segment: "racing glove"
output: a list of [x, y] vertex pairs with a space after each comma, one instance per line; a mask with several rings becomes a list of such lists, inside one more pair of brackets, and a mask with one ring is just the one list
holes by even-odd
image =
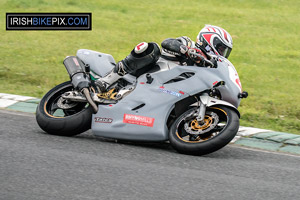
[[189, 58], [196, 63], [200, 63], [202, 60], [207, 59], [207, 56], [200, 50], [196, 48], [190, 48], [184, 45], [181, 45], [180, 47], [180, 51], [181, 53], [186, 55]]

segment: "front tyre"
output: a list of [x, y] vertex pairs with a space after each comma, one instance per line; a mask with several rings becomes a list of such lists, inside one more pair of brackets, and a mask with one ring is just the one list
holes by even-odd
[[211, 153], [220, 149], [229, 143], [235, 136], [238, 131], [239, 127], [239, 118], [236, 112], [231, 108], [223, 106], [216, 106], [212, 107], [207, 108], [204, 121], [201, 123], [197, 121], [194, 114], [198, 111], [195, 107], [190, 109], [178, 117], [173, 124], [170, 129], [169, 134], [169, 140], [172, 147], [179, 152], [184, 154], [197, 155], [202, 155]]
[[41, 129], [50, 134], [56, 135], [67, 136], [71, 136], [79, 134], [89, 129], [90, 129], [93, 110], [89, 104], [82, 102], [74, 102], [63, 99], [61, 95], [74, 89], [70, 81], [67, 81], [55, 87], [48, 92], [41, 100], [37, 108], [36, 113], [36, 118], [37, 122]]

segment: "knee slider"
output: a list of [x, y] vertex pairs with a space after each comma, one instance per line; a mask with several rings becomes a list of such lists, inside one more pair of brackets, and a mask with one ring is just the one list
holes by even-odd
[[140, 69], [148, 65], [156, 63], [159, 58], [161, 54], [160, 48], [157, 43], [149, 42], [151, 43], [142, 42], [136, 46], [126, 58], [122, 60], [125, 69], [127, 73], [132, 73], [139, 69]]

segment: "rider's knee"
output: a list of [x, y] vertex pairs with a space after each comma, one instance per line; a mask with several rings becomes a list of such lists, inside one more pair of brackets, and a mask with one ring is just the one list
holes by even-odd
[[126, 58], [121, 61], [124, 65], [124, 70], [128, 73], [133, 73], [137, 71], [138, 70], [151, 65], [152, 64], [156, 63], [159, 58], [161, 54], [161, 51], [159, 45], [155, 43], [151, 42], [150, 43], [142, 42], [136, 46]]

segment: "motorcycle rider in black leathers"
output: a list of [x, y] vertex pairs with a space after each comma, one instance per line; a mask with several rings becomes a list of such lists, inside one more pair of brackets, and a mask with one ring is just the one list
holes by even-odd
[[162, 50], [160, 48], [158, 44], [152, 42], [148, 43], [144, 42], [138, 44], [125, 59], [119, 61], [111, 72], [104, 77], [97, 80], [96, 83], [102, 92], [106, 91], [108, 87], [114, 83], [119, 79], [126, 74], [134, 74], [139, 70], [151, 68], [160, 59], [164, 59], [170, 61], [175, 62], [179, 65], [189, 65], [187, 66], [196, 65], [201, 66], [216, 65], [216, 59], [221, 56], [228, 58], [232, 49], [232, 39], [229, 33], [220, 27], [211, 25], [206, 25], [199, 33], [195, 44], [190, 38], [183, 36], [175, 39], [169, 38], [164, 40], [161, 44]]

